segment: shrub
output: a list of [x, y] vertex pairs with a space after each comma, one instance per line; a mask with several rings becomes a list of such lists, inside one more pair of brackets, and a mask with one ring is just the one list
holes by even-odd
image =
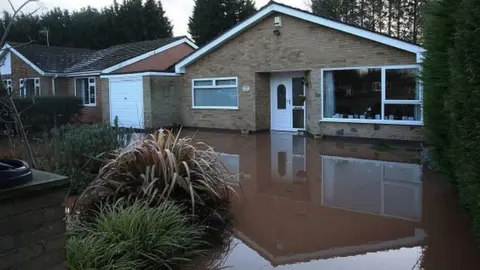
[[434, 3], [428, 15], [428, 20], [426, 24], [425, 43], [425, 47], [427, 51], [423, 63], [423, 71], [422, 76], [424, 87], [425, 135], [430, 149], [430, 153], [435, 162], [438, 166], [440, 171], [453, 180], [454, 170], [450, 155], [451, 143], [451, 131], [450, 114], [445, 105], [448, 102], [451, 88], [450, 73], [450, 68], [447, 60], [449, 50], [454, 46], [453, 42], [455, 31], [454, 16], [459, 0], [447, 0]]
[[480, 2], [469, 0], [460, 1], [458, 12], [456, 16], [456, 31], [454, 47], [450, 52], [450, 66], [452, 86], [447, 107], [451, 114], [452, 126], [452, 161], [454, 165], [460, 199], [472, 219], [472, 227], [480, 244], [480, 165], [480, 142], [479, 138], [480, 130], [479, 120], [480, 110], [480, 79], [478, 75], [480, 71], [480, 37], [478, 31], [480, 27]]
[[145, 200], [152, 205], [157, 205], [168, 199], [172, 199], [185, 205], [195, 217], [202, 220], [215, 216], [222, 216], [223, 211], [228, 211], [229, 193], [226, 171], [219, 161], [219, 154], [214, 152], [212, 148], [202, 143], [192, 144], [192, 138], [180, 138], [178, 133], [176, 137], [169, 131], [161, 130], [152, 135], [148, 135], [146, 139], [135, 141], [128, 146], [115, 152], [113, 158], [101, 169], [97, 179], [82, 195], [78, 202], [79, 208], [87, 217], [89, 209], [95, 209], [95, 205], [122, 198], [128, 198]]
[[479, 138], [480, 130], [479, 120], [480, 110], [480, 79], [478, 75], [480, 71], [480, 36], [478, 32], [480, 25], [480, 2], [475, 0], [443, 0], [438, 2], [429, 18], [426, 37], [426, 48], [428, 52], [424, 64], [425, 102], [425, 114], [428, 141], [433, 147], [434, 159], [445, 174], [453, 179], [457, 189], [460, 202], [470, 217], [472, 225], [472, 229], [480, 244], [480, 165], [480, 142]]
[[[21, 117], [23, 125], [30, 131], [41, 131], [50, 130], [52, 127], [65, 125], [79, 116], [82, 108], [82, 102], [80, 98], [68, 96], [52, 96], [48, 97], [22, 98], [15, 98], [14, 101], [18, 111], [21, 112]], [[3, 114], [2, 119], [13, 119], [9, 110], [5, 110], [0, 106], [0, 111]]]
[[54, 152], [54, 162], [56, 162], [57, 173], [64, 175], [69, 176], [72, 182], [72, 186], [71, 193], [75, 194], [80, 193], [93, 181], [100, 168], [104, 163], [104, 158], [102, 158], [105, 154], [124, 146], [127, 144], [131, 137], [131, 131], [103, 124], [96, 124], [92, 125], [68, 125], [52, 130], [51, 143], [50, 141], [51, 148]]
[[165, 202], [154, 208], [150, 208], [145, 203], [135, 202], [129, 206], [120, 201], [113, 205], [102, 207], [98, 215], [91, 223], [79, 223], [73, 227], [67, 243], [67, 263], [69, 269], [169, 269], [187, 261], [192, 257], [203, 254], [205, 243], [202, 239], [204, 232], [204, 228], [198, 225], [193, 225], [183, 213], [183, 209], [171, 202]]

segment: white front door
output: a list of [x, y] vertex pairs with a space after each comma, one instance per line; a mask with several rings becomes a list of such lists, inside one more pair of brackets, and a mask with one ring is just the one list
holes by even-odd
[[293, 183], [303, 183], [306, 179], [306, 161], [305, 157], [306, 149], [306, 138], [295, 134], [284, 132], [271, 132], [270, 139], [271, 137], [271, 176], [277, 181]]
[[303, 80], [304, 72], [290, 72], [288, 73], [275, 73], [271, 74], [271, 79], [270, 83], [271, 87], [271, 130], [282, 131], [290, 131], [305, 130], [305, 106], [303, 97], [305, 93], [304, 91]]
[[271, 130], [292, 130], [292, 112], [291, 108], [292, 90], [292, 81], [291, 77], [283, 76], [272, 76], [271, 83]]

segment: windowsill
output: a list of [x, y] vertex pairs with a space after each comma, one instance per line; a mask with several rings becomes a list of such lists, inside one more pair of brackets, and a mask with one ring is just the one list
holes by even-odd
[[373, 120], [365, 119], [337, 118], [325, 118], [319, 121], [322, 123], [324, 122], [331, 123], [347, 123], [368, 124], [374, 124], [393, 125], [398, 125], [419, 126], [423, 126], [423, 122], [419, 121], [397, 120]]
[[239, 108], [237, 107], [217, 107], [213, 106], [207, 107], [197, 107], [195, 106], [190, 108], [193, 110], [239, 110]]
[[98, 105], [94, 104], [84, 104], [83, 107], [95, 107]]

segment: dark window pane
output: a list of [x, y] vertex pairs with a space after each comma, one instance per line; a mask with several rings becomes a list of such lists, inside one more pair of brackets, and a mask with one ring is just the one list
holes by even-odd
[[302, 106], [304, 105], [304, 101], [303, 97], [304, 93], [304, 89], [302, 81], [302, 78], [293, 78], [292, 83], [293, 81], [293, 106]]
[[280, 109], [286, 109], [286, 89], [285, 85], [282, 84], [277, 87], [277, 108]]
[[204, 80], [202, 81], [194, 81], [194, 86], [213, 86], [213, 80]]
[[387, 120], [393, 120], [414, 121], [420, 121], [421, 119], [421, 110], [420, 105], [410, 105], [389, 104], [385, 105], [385, 115], [384, 119]]
[[419, 100], [419, 93], [417, 83], [418, 69], [386, 69], [386, 100]]
[[95, 103], [95, 86], [90, 86], [90, 103]]
[[234, 88], [228, 87], [223, 88], [194, 88], [194, 106], [204, 106], [209, 107], [207, 106], [220, 107], [234, 107], [238, 106], [238, 90], [235, 86]]
[[342, 70], [328, 71], [324, 73], [324, 118], [341, 118], [364, 119], [381, 119], [381, 91], [378, 91], [378, 87], [381, 82], [381, 69], [355, 69], [351, 70]]
[[304, 110], [302, 109], [294, 109], [293, 112], [293, 128], [297, 128], [302, 129], [304, 128]]
[[35, 96], [35, 84], [34, 79], [27, 79], [26, 78], [25, 83], [26, 96], [31, 97]]

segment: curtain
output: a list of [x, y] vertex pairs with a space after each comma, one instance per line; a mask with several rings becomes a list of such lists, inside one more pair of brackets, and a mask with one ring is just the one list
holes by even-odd
[[324, 117], [327, 118], [332, 118], [335, 113], [335, 86], [334, 75], [332, 71], [327, 71], [329, 72], [325, 72], [324, 87]]

